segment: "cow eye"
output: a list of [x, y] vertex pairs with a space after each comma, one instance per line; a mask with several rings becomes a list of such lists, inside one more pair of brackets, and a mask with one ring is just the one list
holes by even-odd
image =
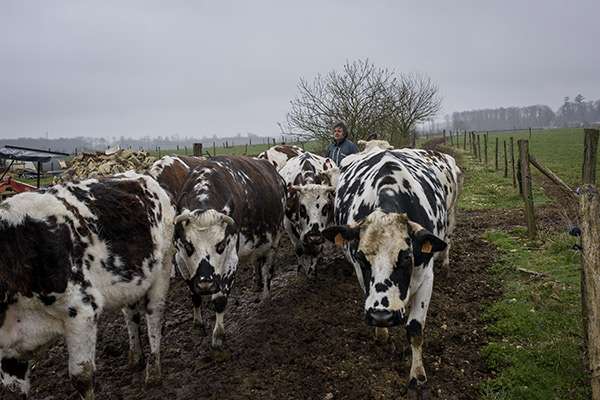
[[363, 251], [360, 250], [356, 253], [358, 261], [364, 266], [370, 266], [370, 264], [365, 255]]
[[398, 254], [398, 259], [397, 261], [399, 265], [408, 265], [412, 264], [412, 259], [411, 254], [409, 251], [403, 250]]
[[221, 241], [223, 242], [219, 242], [216, 247], [216, 251], [220, 254], [225, 250], [226, 245], [225, 241]]
[[194, 247], [188, 242], [184, 242], [184, 248], [188, 256], [191, 256], [194, 252]]

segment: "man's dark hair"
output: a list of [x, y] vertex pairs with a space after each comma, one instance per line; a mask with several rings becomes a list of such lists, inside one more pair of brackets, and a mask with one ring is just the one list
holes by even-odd
[[346, 124], [342, 122], [339, 122], [335, 124], [332, 129], [334, 130], [337, 128], [341, 128], [344, 136], [346, 138], [348, 135], [348, 130]]

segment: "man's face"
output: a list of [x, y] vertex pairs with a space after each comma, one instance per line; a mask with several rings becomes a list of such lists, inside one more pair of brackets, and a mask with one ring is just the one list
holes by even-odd
[[341, 127], [336, 127], [333, 132], [335, 140], [338, 141], [339, 141], [344, 137], [343, 130]]

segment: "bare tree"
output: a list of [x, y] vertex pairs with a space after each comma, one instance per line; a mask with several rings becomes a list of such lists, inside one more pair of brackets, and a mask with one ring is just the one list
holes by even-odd
[[[392, 129], [391, 143], [398, 146], [414, 131], [418, 123], [424, 121], [431, 119], [438, 113], [441, 107], [441, 100], [438, 87], [430, 78], [421, 74], [413, 73], [408, 74], [401, 74], [394, 87], [391, 88], [392, 92], [389, 98], [393, 99], [395, 105], [393, 117], [389, 120], [394, 124], [396, 129]], [[411, 135], [413, 140], [412, 145], [414, 147], [415, 134]]]
[[313, 138], [329, 140], [331, 136], [331, 127], [335, 122], [342, 121], [347, 124], [352, 139], [365, 139], [372, 133], [377, 133], [379, 137], [387, 139], [398, 145], [405, 143], [409, 134], [419, 122], [431, 117], [439, 110], [441, 102], [437, 94], [437, 86], [430, 79], [418, 74], [399, 75], [388, 69], [377, 67], [367, 59], [345, 63], [342, 72], [332, 71], [325, 76], [319, 75], [311, 82], [301, 78], [298, 85], [299, 95], [291, 101], [291, 109], [288, 115], [288, 124], [301, 135]]

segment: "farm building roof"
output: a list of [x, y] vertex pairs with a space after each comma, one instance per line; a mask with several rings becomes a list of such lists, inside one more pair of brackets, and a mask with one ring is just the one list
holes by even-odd
[[13, 146], [6, 146], [0, 149], [0, 158], [22, 161], [40, 162], [44, 163], [49, 162], [52, 158], [61, 157], [67, 156], [69, 154], [41, 150], [35, 149], [31, 149]]

